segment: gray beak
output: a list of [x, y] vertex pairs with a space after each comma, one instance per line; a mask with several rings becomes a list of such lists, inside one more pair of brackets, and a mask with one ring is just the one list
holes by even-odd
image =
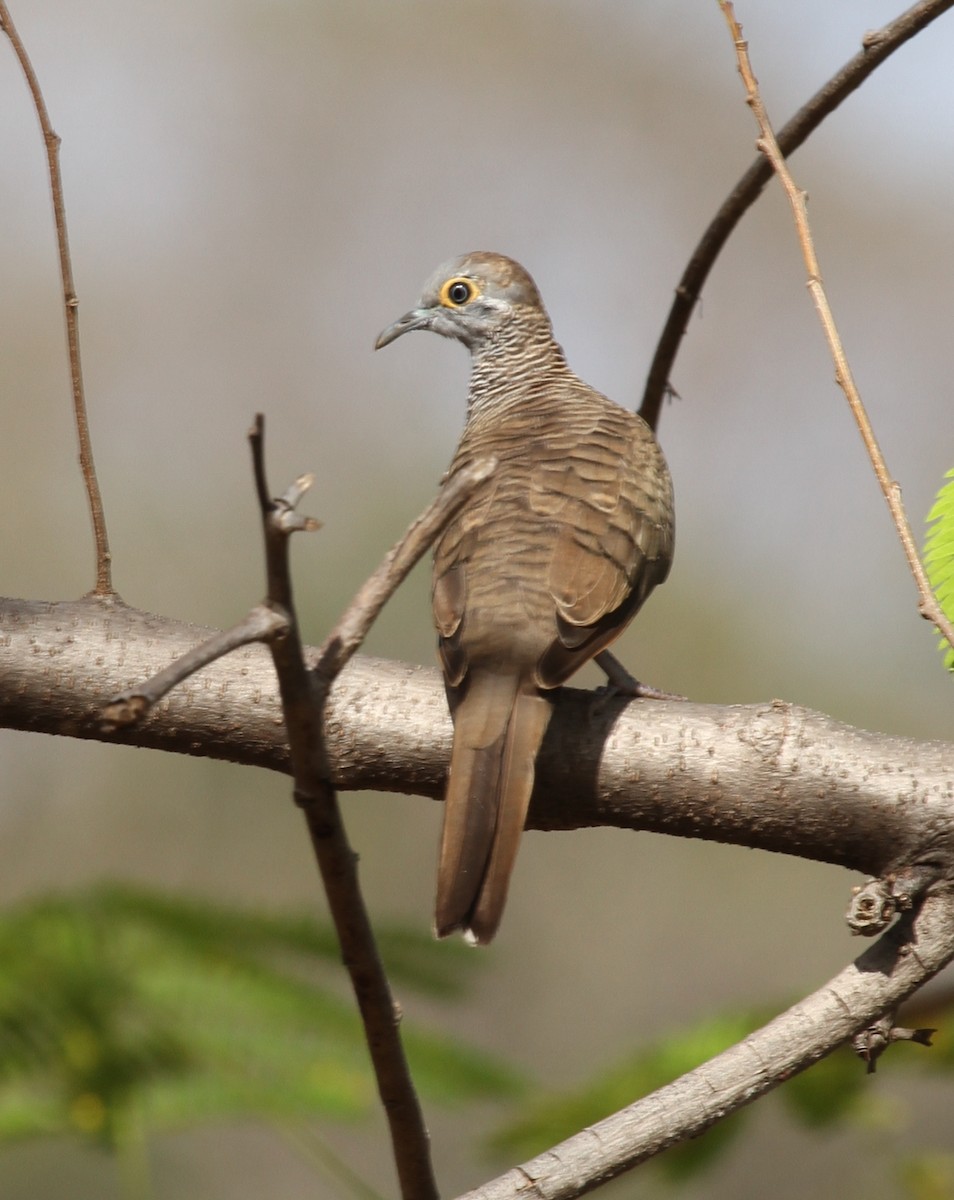
[[432, 309], [418, 308], [408, 312], [381, 332], [376, 341], [374, 348], [378, 350], [389, 344], [408, 331], [429, 328], [433, 314]]

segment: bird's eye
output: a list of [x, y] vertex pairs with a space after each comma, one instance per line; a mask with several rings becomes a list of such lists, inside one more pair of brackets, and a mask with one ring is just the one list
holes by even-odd
[[443, 305], [450, 307], [459, 307], [467, 303], [477, 295], [477, 289], [471, 280], [460, 278], [454, 278], [447, 281], [441, 289], [440, 298]]

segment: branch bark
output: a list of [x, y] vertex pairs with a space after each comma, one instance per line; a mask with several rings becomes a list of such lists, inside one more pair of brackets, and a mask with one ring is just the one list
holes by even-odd
[[[896, 871], [922, 899], [855, 962], [822, 988], [711, 1062], [471, 1193], [467, 1200], [579, 1196], [678, 1141], [693, 1136], [813, 1062], [891, 1010], [954, 957], [954, 745], [866, 733], [785, 703], [722, 707], [643, 700], [629, 701], [564, 690], [541, 757], [529, 826], [548, 830], [605, 825], [706, 838], [801, 855], [882, 876]], [[159, 669], [212, 631], [137, 611], [114, 599], [88, 598], [74, 602], [0, 601], [0, 726], [127, 743], [289, 770], [273, 667], [266, 649], [249, 645], [210, 665], [162, 700], [140, 727], [105, 735], [97, 718], [104, 699]], [[452, 732], [438, 671], [359, 656], [345, 668], [329, 694], [325, 729], [329, 771], [336, 786], [441, 794]]]
[[[916, 866], [938, 877], [954, 873], [954, 745], [865, 732], [782, 701], [740, 707], [608, 698], [564, 688], [542, 751], [528, 828], [565, 830], [598, 825], [662, 832], [788, 853], [878, 876]], [[210, 635], [211, 630], [141, 612], [113, 599], [88, 598], [70, 602], [0, 601], [0, 726], [160, 749], [288, 771], [288, 757], [274, 673], [267, 650], [251, 645], [205, 668], [160, 702], [140, 727], [104, 734], [97, 719], [104, 701], [149, 676]], [[331, 779], [336, 787], [441, 796], [452, 730], [438, 671], [358, 655], [342, 672], [330, 693], [326, 715], [326, 741]]]

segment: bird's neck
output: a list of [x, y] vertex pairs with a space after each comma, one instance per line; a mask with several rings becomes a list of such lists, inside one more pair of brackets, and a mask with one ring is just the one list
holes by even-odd
[[504, 329], [493, 339], [489, 339], [473, 352], [468, 407], [468, 420], [486, 414], [506, 411], [514, 407], [524, 407], [529, 400], [557, 378], [572, 375], [561, 347], [554, 339], [548, 324], [541, 324], [530, 328]]

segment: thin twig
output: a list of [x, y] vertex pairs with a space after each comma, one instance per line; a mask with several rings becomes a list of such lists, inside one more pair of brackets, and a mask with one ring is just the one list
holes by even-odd
[[136, 723], [147, 715], [154, 705], [170, 691], [202, 668], [243, 646], [255, 642], [266, 642], [287, 632], [287, 620], [283, 615], [260, 603], [252, 609], [242, 621], [228, 630], [216, 634], [177, 659], [167, 667], [142, 683], [113, 697], [104, 709], [101, 717], [103, 732], [112, 732]]
[[[680, 280], [648, 374], [639, 412], [654, 430], [657, 426], [662, 402], [669, 391], [673, 365], [691, 316], [712, 266], [739, 220], [759, 196], [773, 174], [772, 167], [763, 155], [759, 155], [739, 180], [716, 214], [693, 252]], [[861, 50], [833, 76], [789, 121], [778, 133], [777, 140], [784, 155], [791, 155], [825, 119], [887, 59], [902, 45], [954, 5], [954, 0], [922, 0], [880, 30], [864, 35]]]
[[388, 596], [488, 471], [472, 472], [473, 477], [446, 488], [388, 556], [349, 609], [319, 657], [320, 671], [307, 670], [293, 600], [288, 554], [289, 494], [280, 502], [269, 501], [264, 463], [262, 419], [259, 415], [250, 434], [257, 491], [261, 502], [268, 580], [268, 606], [284, 614], [289, 625], [285, 636], [270, 643], [278, 681], [287, 732], [296, 801], [304, 813], [341, 949], [361, 1015], [381, 1101], [387, 1120], [403, 1200], [438, 1200], [427, 1131], [399, 1033], [400, 1016], [379, 954], [358, 879], [356, 858], [349, 843], [329, 773], [324, 742], [323, 704], [335, 676], [356, 648]]
[[495, 458], [484, 458], [462, 469], [449, 479], [429, 506], [414, 522], [356, 594], [346, 611], [323, 643], [314, 666], [320, 687], [326, 689], [360, 646], [384, 605], [439, 533], [479, 484], [488, 479], [498, 465]]
[[55, 221], [64, 303], [75, 421], [79, 445], [79, 458], [93, 526], [96, 558], [96, 583], [92, 594], [105, 597], [113, 595], [110, 554], [105, 516], [95, 468], [88, 422], [81, 366], [78, 321], [78, 299], [75, 291], [69, 247], [63, 190], [59, 164], [60, 137], [53, 130], [36, 74], [4, 1], [0, 0], [0, 28], [8, 36], [25, 77], [32, 97], [44, 138]]
[[734, 41], [739, 70], [746, 92], [747, 102], [759, 126], [760, 136], [757, 146], [779, 178], [789, 200], [808, 276], [807, 284], [823, 327], [835, 367], [836, 381], [843, 391], [859, 430], [878, 482], [888, 506], [919, 594], [919, 613], [926, 619], [931, 621], [954, 649], [954, 626], [945, 616], [928, 582], [902, 502], [900, 486], [890, 475], [853, 377], [824, 288], [807, 213], [805, 194], [795, 183], [775, 136], [750, 63], [747, 46], [730, 0], [718, 0]]

